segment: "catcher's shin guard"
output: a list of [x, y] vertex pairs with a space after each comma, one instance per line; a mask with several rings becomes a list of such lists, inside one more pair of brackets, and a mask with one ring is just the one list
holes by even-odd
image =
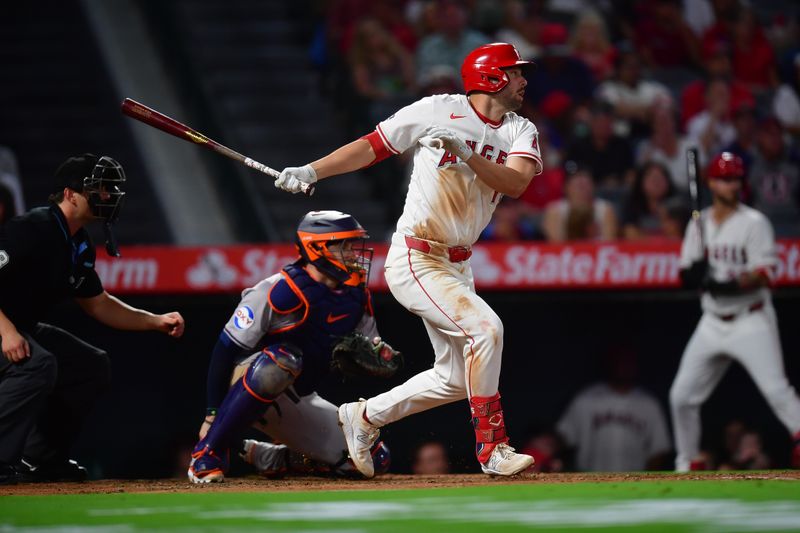
[[243, 377], [232, 386], [219, 409], [216, 417], [205, 439], [208, 447], [213, 450], [220, 451], [229, 449], [242, 431], [255, 421], [264, 411], [270, 403], [292, 384], [301, 371], [302, 365], [300, 357], [290, 352], [290, 348], [284, 345], [274, 345], [265, 349], [248, 368]]
[[497, 445], [508, 441], [503, 416], [499, 392], [490, 397], [480, 397], [474, 396], [469, 400], [473, 426], [476, 434], [476, 455], [480, 463], [486, 463]]
[[270, 401], [282, 394], [293, 383], [302, 371], [302, 360], [299, 349], [285, 344], [267, 346], [262, 352], [250, 365], [245, 374], [244, 379], [245, 388], [255, 397], [265, 401]]

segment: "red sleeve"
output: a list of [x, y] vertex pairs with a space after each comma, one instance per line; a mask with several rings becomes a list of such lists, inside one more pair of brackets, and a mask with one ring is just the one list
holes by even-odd
[[382, 161], [392, 155], [384, 143], [377, 131], [372, 132], [360, 138], [362, 139], [366, 139], [370, 144], [376, 157], [371, 163], [364, 168], [374, 165], [379, 162]]

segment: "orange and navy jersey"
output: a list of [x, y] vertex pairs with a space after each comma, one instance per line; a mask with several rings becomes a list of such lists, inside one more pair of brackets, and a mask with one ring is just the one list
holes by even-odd
[[289, 342], [299, 347], [303, 353], [303, 373], [295, 384], [295, 388], [301, 395], [313, 391], [320, 377], [328, 372], [332, 347], [340, 337], [357, 330], [370, 337], [378, 336], [369, 293], [365, 288], [345, 286], [334, 290], [312, 279], [303, 267], [293, 264], [286, 267], [280, 272], [263, 280], [253, 287], [243, 291], [241, 301], [225, 326], [226, 335], [243, 349], [254, 351], [270, 344]]

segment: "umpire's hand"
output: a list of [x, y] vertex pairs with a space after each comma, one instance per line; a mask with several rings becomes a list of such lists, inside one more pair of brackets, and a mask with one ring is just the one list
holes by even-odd
[[30, 357], [30, 347], [26, 339], [15, 329], [12, 331], [7, 331], [2, 333], [2, 350], [5, 357], [14, 364]]
[[183, 317], [177, 312], [172, 312], [156, 316], [158, 322], [156, 326], [156, 329], [167, 334], [172, 337], [177, 338], [181, 337], [183, 335], [185, 324]]

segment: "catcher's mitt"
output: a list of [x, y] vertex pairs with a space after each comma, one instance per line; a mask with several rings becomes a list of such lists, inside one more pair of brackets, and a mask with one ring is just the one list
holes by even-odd
[[373, 341], [360, 333], [354, 332], [341, 338], [332, 350], [331, 369], [340, 371], [344, 376], [373, 377], [389, 378], [404, 364], [402, 354], [377, 337]]

